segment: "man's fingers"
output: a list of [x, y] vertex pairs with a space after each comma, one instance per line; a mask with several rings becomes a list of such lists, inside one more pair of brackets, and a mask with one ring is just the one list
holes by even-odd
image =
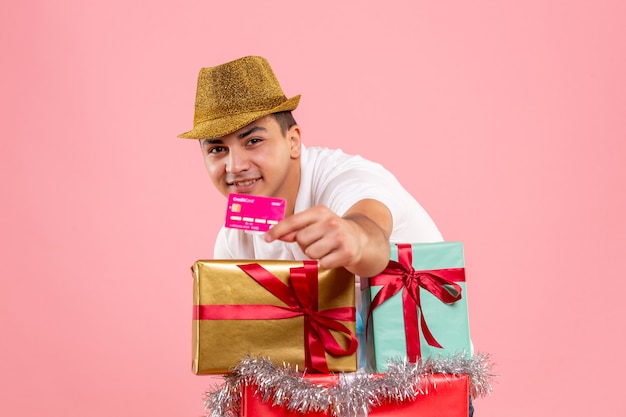
[[292, 215], [275, 225], [266, 232], [265, 239], [266, 241], [270, 242], [274, 240], [279, 240], [291, 242], [295, 240], [295, 236], [298, 232], [317, 221], [317, 218], [313, 210], [309, 210]]
[[295, 242], [296, 240], [297, 232], [291, 232], [283, 235], [276, 238], [269, 234], [269, 230], [264, 236], [265, 241], [267, 242], [271, 242], [274, 240], [278, 239], [282, 241], [289, 242]]
[[281, 240], [291, 242], [295, 240], [295, 236], [298, 230], [302, 229], [301, 222], [296, 218], [295, 220], [296, 215], [293, 215], [275, 225], [266, 232], [265, 239], [268, 243], [274, 240]]

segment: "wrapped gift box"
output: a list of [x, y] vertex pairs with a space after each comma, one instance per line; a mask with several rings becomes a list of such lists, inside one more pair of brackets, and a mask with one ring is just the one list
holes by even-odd
[[[469, 410], [469, 384], [467, 375], [431, 374], [419, 378], [419, 394], [413, 399], [398, 401], [391, 399], [384, 399], [381, 404], [369, 408], [367, 415], [374, 417], [400, 417], [405, 416], [440, 417], [467, 417]], [[240, 417], [340, 417], [354, 415], [366, 415], [362, 410], [350, 410], [349, 402], [342, 398], [333, 398], [332, 391], [326, 391], [323, 398], [329, 397], [330, 408], [318, 410], [301, 412], [289, 405], [298, 399], [289, 398], [285, 401], [276, 403], [276, 398], [271, 395], [264, 395], [255, 384], [244, 384], [242, 397], [239, 412]], [[319, 387], [333, 387], [338, 386], [340, 375], [336, 374], [327, 375], [316, 374], [314, 375], [303, 375], [305, 379]], [[380, 375], [369, 375], [374, 378]]]
[[366, 332], [361, 336], [362, 348], [366, 350], [366, 364], [359, 364], [371, 372], [382, 372], [386, 370], [388, 361], [406, 358], [413, 363], [421, 358], [463, 354], [471, 354], [471, 346], [464, 264], [464, 256], [462, 242], [438, 242], [434, 243], [393, 244], [391, 248], [391, 260], [386, 270], [378, 276], [361, 279], [362, 315], [367, 321]]
[[316, 261], [256, 261], [234, 260], [201, 260], [194, 263], [192, 270], [194, 282], [193, 353], [193, 372], [197, 374], [225, 374], [245, 356], [264, 356], [279, 364], [286, 363], [311, 372], [352, 371], [357, 370], [355, 326], [355, 276], [343, 268], [327, 270], [319, 269]]

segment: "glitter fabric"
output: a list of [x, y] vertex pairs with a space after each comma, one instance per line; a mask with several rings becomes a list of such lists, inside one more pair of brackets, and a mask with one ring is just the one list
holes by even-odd
[[233, 132], [260, 118], [272, 113], [295, 110], [299, 102], [300, 95], [287, 99], [271, 67], [265, 58], [256, 56], [247, 56], [218, 66], [201, 69], [198, 78], [193, 126], [192, 130], [179, 135], [180, 138], [191, 139], [218, 138]]

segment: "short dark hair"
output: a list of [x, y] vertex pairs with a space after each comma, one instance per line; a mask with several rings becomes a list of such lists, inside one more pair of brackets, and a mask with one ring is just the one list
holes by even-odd
[[285, 111], [281, 112], [277, 112], [272, 114], [279, 125], [281, 129], [282, 135], [286, 135], [287, 131], [293, 126], [297, 124], [291, 112], [292, 111]]

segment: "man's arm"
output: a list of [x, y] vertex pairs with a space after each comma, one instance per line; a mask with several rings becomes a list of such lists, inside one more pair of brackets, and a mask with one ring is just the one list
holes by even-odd
[[312, 259], [317, 259], [321, 267], [326, 269], [344, 267], [354, 274], [367, 277], [379, 274], [386, 266], [390, 257], [389, 239], [392, 229], [392, 217], [388, 208], [378, 200], [364, 199], [353, 205], [342, 218], [323, 205], [289, 216], [266, 233], [265, 240], [269, 242], [277, 239], [288, 242], [297, 242], [305, 254]]

